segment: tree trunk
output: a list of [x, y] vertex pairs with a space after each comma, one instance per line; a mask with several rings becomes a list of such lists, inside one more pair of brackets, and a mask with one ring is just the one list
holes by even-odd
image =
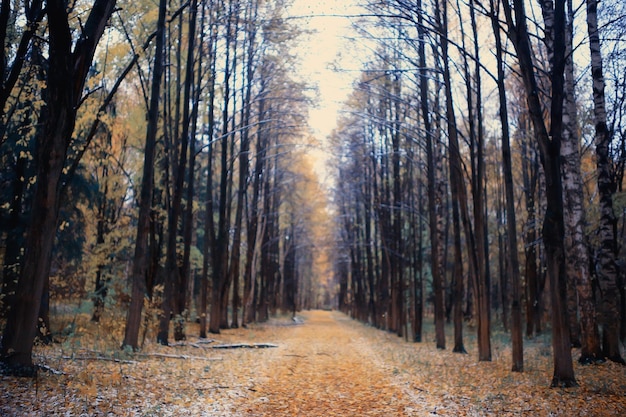
[[[564, 191], [564, 216], [566, 227], [566, 270], [568, 286], [568, 307], [571, 341], [573, 345], [581, 347], [580, 363], [590, 363], [600, 359], [602, 355], [596, 321], [596, 315], [591, 276], [589, 253], [585, 239], [584, 226], [586, 224], [583, 200], [583, 184], [580, 165], [580, 139], [577, 132], [577, 124], [574, 76], [574, 66], [572, 57], [573, 49], [573, 25], [574, 13], [571, 0], [568, 0], [568, 19], [566, 29], [565, 101], [564, 106], [563, 137], [561, 150]], [[578, 319], [578, 310], [580, 314], [580, 329]]]
[[564, 253], [564, 231], [562, 189], [560, 163], [560, 150], [562, 131], [563, 82], [565, 46], [564, 39], [564, 0], [557, 0], [554, 15], [554, 57], [551, 78], [552, 83], [551, 128], [549, 135], [544, 122], [543, 113], [538, 94], [539, 90], [534, 73], [532, 55], [523, 1], [514, 0], [515, 22], [509, 3], [503, 3], [505, 10], [509, 36], [516, 50], [526, 91], [529, 111], [539, 146], [541, 159], [545, 171], [547, 207], [543, 227], [543, 238], [546, 251], [546, 264], [548, 277], [550, 281], [552, 312], [552, 336], [554, 367], [552, 386], [577, 386], [574, 374], [566, 313], [566, 291]]
[[[463, 175], [463, 171], [458, 139], [458, 135], [452, 95], [451, 77], [448, 60], [448, 39], [447, 6], [444, 2], [441, 16], [437, 11], [437, 18], [441, 33], [440, 45], [442, 53], [444, 90], [446, 105], [446, 114], [448, 141], [448, 154], [450, 185], [452, 204], [453, 236], [454, 256], [453, 285], [454, 315], [455, 343], [453, 351], [459, 353], [467, 353], [463, 344], [462, 321], [462, 303], [464, 288], [460, 216], [463, 212], [464, 222], [467, 227], [467, 197]], [[466, 239], [470, 235], [466, 232]], [[472, 248], [471, 252], [475, 252]]]
[[[213, 197], [213, 133], [215, 126], [214, 115], [216, 76], [216, 71], [217, 31], [212, 29], [208, 47], [211, 52], [210, 56], [208, 84], [208, 93], [207, 122], [206, 131], [211, 133], [209, 136], [209, 144], [207, 150], [206, 202], [205, 207], [203, 261], [201, 280], [200, 311], [200, 337], [205, 339], [207, 326], [207, 309], [209, 286], [209, 271], [210, 267], [209, 260], [214, 259], [215, 235]], [[209, 8], [209, 27], [213, 26], [215, 17], [213, 8], [214, 4], [211, 0]]]
[[139, 213], [131, 279], [132, 284], [131, 301], [127, 316], [124, 340], [121, 347], [128, 347], [134, 350], [138, 349], [138, 339], [141, 320], [141, 314], [146, 294], [146, 280], [149, 258], [148, 237], [150, 233], [151, 210], [154, 185], [154, 170], [156, 143], [158, 128], [160, 91], [164, 65], [163, 58], [165, 39], [165, 19], [167, 4], [166, 0], [160, 0], [157, 27], [155, 58], [151, 88], [150, 106], [148, 110], [148, 120], [144, 156], [144, 162], [139, 204]]
[[502, 170], [504, 179], [508, 245], [509, 253], [509, 259], [507, 272], [510, 277], [512, 288], [511, 301], [512, 372], [522, 372], [524, 367], [523, 354], [523, 348], [521, 302], [521, 284], [517, 240], [517, 223], [515, 211], [515, 202], [509, 128], [502, 44], [497, 10], [493, 0], [491, 0], [491, 21], [496, 43], [497, 75], [497, 80], [499, 99], [499, 111], [502, 133]]
[[[233, 237], [233, 245], [230, 264], [230, 279], [233, 284], [232, 315], [231, 328], [239, 328], [238, 310], [241, 303], [239, 292], [242, 234], [243, 212], [249, 177], [250, 132], [248, 127], [250, 122], [252, 75], [253, 70], [252, 53], [253, 40], [250, 40], [248, 46], [248, 60], [246, 64], [247, 73], [243, 77], [246, 84], [245, 93], [243, 100], [241, 114], [242, 128], [240, 136], [239, 163], [239, 178], [238, 185]], [[254, 37], [253, 33], [247, 32], [248, 36]]]
[[526, 295], [526, 337], [531, 338], [540, 331], [540, 312], [542, 292], [543, 287], [539, 285], [539, 281], [537, 265], [536, 221], [536, 195], [538, 171], [538, 161], [536, 153], [534, 149], [529, 149], [527, 135], [526, 120], [518, 120], [518, 123], [522, 129], [521, 136], [522, 171], [524, 194], [524, 199], [526, 210], [526, 220], [524, 238]]
[[439, 267], [439, 239], [437, 213], [436, 190], [435, 177], [434, 134], [430, 121], [428, 99], [428, 78], [424, 43], [425, 39], [425, 34], [422, 17], [423, 13], [422, 2], [418, 0], [417, 4], [418, 22], [418, 42], [420, 91], [420, 104], [426, 138], [426, 143], [428, 198], [428, 202], [431, 248], [431, 266], [435, 299], [435, 323], [436, 343], [437, 349], [445, 349], [444, 312], [444, 302], [443, 277]]
[[393, 200], [392, 235], [394, 252], [392, 256], [394, 258], [392, 274], [394, 283], [393, 289], [395, 301], [394, 304], [394, 317], [396, 334], [402, 338], [405, 324], [404, 291], [404, 272], [405, 264], [404, 260], [403, 223], [403, 204], [402, 187], [401, 164], [401, 143], [400, 145], [402, 123], [401, 122], [401, 83], [399, 75], [396, 73], [392, 82], [394, 91], [393, 104], [394, 120], [392, 136], [392, 170], [393, 186], [392, 190]]
[[414, 299], [414, 306], [415, 312], [413, 333], [415, 342], [422, 342], [423, 312], [423, 293], [424, 289], [423, 280], [423, 231], [424, 231], [422, 222], [424, 217], [423, 198], [423, 182], [421, 178], [418, 178], [418, 200], [417, 217], [413, 223], [417, 223], [418, 230], [416, 239], [417, 239], [415, 259], [415, 273], [414, 280], [415, 284]]
[[[476, 107], [472, 110], [473, 100], [468, 101], [471, 113], [469, 117], [470, 122], [471, 154], [474, 160], [472, 174], [472, 195], [477, 267], [475, 291], [478, 310], [478, 352], [480, 361], [491, 361], [490, 323], [491, 319], [490, 302], [490, 280], [488, 250], [488, 234], [485, 210], [486, 204], [484, 192], [485, 180], [484, 136], [482, 126], [482, 115], [480, 66], [478, 53], [479, 49], [475, 16], [475, 11], [472, 1], [470, 0], [470, 15], [474, 40], [474, 56], [476, 68], [474, 72], [476, 96]], [[470, 90], [468, 97], [472, 95]], [[468, 84], [470, 78], [468, 73]]]
[[[198, 10], [197, 0], [192, 0], [189, 21], [189, 40], [185, 89], [185, 96], [187, 96], [187, 84], [191, 84], [193, 91], [193, 106], [190, 112], [188, 105], [184, 109], [183, 122], [185, 126], [189, 124], [188, 132], [189, 140], [189, 166], [187, 175], [188, 179], [185, 210], [183, 216], [183, 241], [184, 245], [180, 278], [177, 289], [176, 312], [179, 317], [186, 319], [187, 304], [190, 297], [190, 281], [193, 287], [193, 278], [195, 274], [191, 269], [190, 258], [194, 225], [193, 202], [195, 191], [196, 138], [196, 132], [203, 70], [203, 55], [200, 50], [197, 56], [197, 61], [194, 57], [196, 53], [196, 25]], [[185, 338], [184, 326], [175, 326], [174, 340], [181, 340]], [[202, 14], [200, 32], [204, 31], [204, 14]], [[197, 77], [193, 76], [194, 66], [197, 67]]]
[[[222, 123], [222, 135], [220, 139], [220, 153], [221, 159], [220, 170], [219, 213], [216, 244], [212, 247], [213, 259], [213, 284], [211, 296], [211, 310], [209, 326], [209, 332], [219, 335], [222, 322], [222, 304], [228, 278], [229, 228], [228, 202], [229, 166], [228, 144], [231, 137], [229, 131], [229, 110], [231, 94], [231, 66], [232, 18], [227, 18], [225, 41], [225, 57], [223, 86]], [[229, 2], [229, 17], [233, 11], [232, 2]]]
[[[177, 243], [179, 220], [182, 213], [182, 201], [187, 160], [193, 157], [188, 151], [190, 139], [190, 103], [192, 99], [191, 90], [194, 83], [194, 66], [195, 36], [197, 9], [197, 0], [191, 2], [189, 24], [188, 43], [185, 78], [183, 90], [183, 108], [182, 121], [177, 117], [174, 122], [177, 126], [182, 122], [182, 130], [177, 140], [181, 148], [172, 154], [178, 155], [178, 160], [173, 160], [174, 183], [173, 196], [169, 207], [168, 226], [168, 237], [166, 249], [166, 259], [164, 288], [162, 308], [157, 339], [160, 344], [167, 345], [169, 336], [169, 325], [170, 319], [174, 314], [174, 336], [177, 341], [185, 339], [183, 314], [186, 309], [186, 301], [187, 281], [189, 277], [189, 268], [184, 265], [181, 270], [178, 264]], [[190, 167], [190, 178], [193, 178], [193, 167]], [[191, 184], [188, 188], [193, 196], [193, 188]], [[182, 31], [182, 18], [180, 31]], [[187, 204], [192, 204], [190, 199]]]
[[17, 285], [14, 303], [10, 308], [2, 340], [1, 359], [11, 373], [33, 375], [36, 370], [32, 362], [32, 349], [37, 327], [37, 320], [45, 284], [49, 276], [52, 252], [57, 226], [62, 185], [60, 180], [67, 156], [67, 152], [76, 120], [76, 112], [81, 100], [84, 83], [98, 42], [104, 32], [105, 26], [115, 6], [115, 0], [96, 0], [73, 51], [71, 35], [65, 1], [52, 0], [47, 3], [49, 38], [49, 67], [47, 87], [44, 97], [46, 108], [43, 121], [44, 127], [37, 141], [37, 179], [31, 211], [32, 220], [27, 233], [25, 244], [24, 265]]
[[619, 343], [620, 329], [620, 308], [618, 282], [618, 270], [616, 262], [617, 245], [616, 230], [617, 223], [613, 209], [613, 203], [612, 199], [617, 187], [611, 174], [611, 161], [609, 153], [611, 136], [607, 127], [602, 59], [597, 16], [597, 0], [587, 0], [587, 19], [590, 49], [593, 86], [594, 113], [597, 174], [597, 181], [600, 203], [600, 226], [598, 231], [600, 243], [598, 250], [598, 279], [602, 295], [600, 313], [600, 321], [602, 325], [602, 350], [605, 357], [617, 363], [626, 364], [621, 355]]
[[[263, 127], [256, 132], [256, 159], [254, 168], [252, 190], [252, 197], [248, 214], [247, 227], [247, 244], [246, 263], [244, 269], [243, 326], [255, 320], [256, 312], [255, 295], [258, 289], [256, 282], [257, 275], [255, 271], [257, 255], [259, 252], [258, 248], [265, 232], [265, 222], [261, 221], [263, 227], [259, 227], [259, 208], [259, 204], [261, 193], [261, 178], [267, 162], [266, 157], [267, 146], [266, 141], [266, 132]], [[258, 105], [258, 115], [260, 122], [267, 118], [264, 97], [266, 93], [265, 84], [263, 74], [261, 74], [261, 90], [259, 94]]]
[[[104, 310], [105, 300], [107, 293], [107, 283], [102, 276], [104, 265], [101, 264], [97, 266], [96, 275], [94, 294], [92, 298], [93, 304], [93, 311], [91, 321], [98, 323]], [[105, 233], [105, 222], [104, 218], [106, 209], [107, 187], [105, 186], [104, 194], [98, 210], [101, 217], [98, 221], [97, 226], [97, 230], [96, 245], [102, 245], [105, 241], [104, 237]]]

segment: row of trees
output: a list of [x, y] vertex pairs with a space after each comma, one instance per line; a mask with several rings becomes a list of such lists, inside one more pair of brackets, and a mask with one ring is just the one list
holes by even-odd
[[[65, 296], [93, 299], [93, 321], [101, 320], [107, 306], [117, 303], [126, 314], [123, 346], [138, 350], [143, 319], [158, 310], [158, 343], [185, 338], [185, 321], [197, 316], [201, 335], [267, 318], [272, 313], [322, 305], [332, 296], [320, 278], [326, 275], [326, 209], [307, 151], [313, 144], [305, 127], [309, 86], [296, 78], [297, 64], [291, 52], [299, 31], [283, 18], [288, 2], [256, 0], [159, 1], [159, 5], [98, 0], [67, 5], [55, 0], [17, 3], [5, 0], [0, 11], [1, 60], [0, 201], [1, 308], [5, 321], [0, 356], [9, 372], [31, 374], [33, 339], [50, 340], [49, 303]], [[523, 310], [529, 338], [544, 330], [544, 310], [551, 310], [555, 365], [553, 386], [576, 385], [570, 346], [581, 345], [581, 363], [610, 359], [621, 363], [620, 342], [626, 336], [624, 277], [620, 275], [624, 231], [615, 214], [621, 207], [625, 146], [623, 57], [624, 17], [620, 4], [606, 5], [599, 25], [596, 0], [586, 0], [586, 34], [577, 33], [583, 9], [571, 2], [462, 2], [389, 0], [368, 5], [375, 25], [359, 24], [360, 33], [375, 54], [356, 84], [346, 114], [332, 138], [337, 165], [334, 267], [339, 308], [358, 318], [420, 342], [425, 309], [433, 304], [437, 348], [446, 348], [444, 322], [455, 320], [454, 351], [464, 352], [463, 321], [470, 318], [476, 323], [479, 360], [491, 360], [492, 309], [497, 308], [502, 322], [512, 335], [514, 371], [523, 371]]]
[[[523, 371], [523, 309], [526, 317], [526, 335], [530, 338], [544, 329], [544, 310], [550, 308], [554, 361], [553, 386], [576, 386], [570, 347], [580, 346], [582, 364], [608, 359], [624, 364], [619, 345], [626, 337], [624, 284], [622, 243], [625, 236], [617, 215], [623, 183], [624, 145], [624, 77], [618, 69], [624, 62], [625, 10], [619, 5], [607, 5], [599, 16], [596, 0], [586, 0], [586, 34], [576, 32], [585, 14], [581, 5], [561, 0], [528, 4], [522, 0], [478, 2], [416, 1], [393, 0], [369, 4], [370, 24], [359, 24], [363, 41], [373, 50], [373, 58], [356, 84], [345, 114], [333, 136], [339, 179], [336, 196], [338, 240], [343, 244], [334, 262], [339, 308], [362, 320], [421, 342], [424, 308], [432, 301], [437, 348], [446, 349], [444, 321], [454, 320], [454, 352], [465, 352], [462, 323], [469, 318], [476, 324], [479, 361], [491, 361], [492, 309], [498, 308], [503, 326], [511, 331], [513, 371]], [[541, 15], [540, 21], [527, 17]]]
[[316, 285], [320, 233], [311, 226], [324, 221], [323, 198], [305, 151], [313, 144], [305, 125], [308, 105], [307, 86], [295, 77], [297, 63], [291, 51], [298, 37], [298, 30], [283, 19], [288, 5], [284, 1], [240, 0], [214, 0], [148, 3], [107, 0], [74, 3], [69, 9], [64, 1], [2, 2], [0, 31], [3, 47], [0, 71], [2, 77], [1, 170], [2, 313], [5, 320], [0, 359], [9, 373], [33, 374], [31, 354], [35, 336], [50, 341], [49, 303], [68, 296], [93, 299], [92, 321], [101, 321], [105, 307], [118, 303], [127, 314], [122, 346], [138, 350], [146, 304], [158, 311], [158, 342], [167, 345], [172, 321], [174, 340], [185, 339], [185, 322], [196, 316], [200, 323], [200, 336], [267, 318], [278, 310], [289, 311], [318, 304]]

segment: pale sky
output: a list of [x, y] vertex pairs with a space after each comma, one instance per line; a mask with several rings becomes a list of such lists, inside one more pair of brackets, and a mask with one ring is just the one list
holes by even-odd
[[[349, 16], [364, 12], [355, 4], [358, 0], [295, 0], [290, 15], [307, 17], [297, 21], [301, 28], [315, 31], [315, 33], [304, 37], [301, 48], [298, 52], [302, 58], [303, 78], [318, 87], [318, 106], [309, 111], [309, 124], [314, 135], [323, 146], [326, 142], [326, 138], [336, 126], [339, 111], [342, 104], [352, 90], [352, 82], [357, 75], [362, 62], [354, 55], [355, 45], [346, 38], [355, 35]], [[327, 156], [323, 150], [319, 152], [312, 152], [317, 158], [316, 170], [323, 181], [327, 170], [325, 163]], [[342, 71], [332, 70], [338, 66]]]

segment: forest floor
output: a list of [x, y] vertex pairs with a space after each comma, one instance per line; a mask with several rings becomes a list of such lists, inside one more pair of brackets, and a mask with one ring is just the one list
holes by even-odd
[[508, 336], [494, 331], [492, 362], [478, 362], [472, 329], [466, 329], [467, 356], [435, 349], [433, 328], [426, 328], [423, 343], [410, 343], [395, 335], [361, 324], [336, 311], [312, 311], [299, 313], [296, 323], [286, 316], [242, 329], [224, 330], [211, 343], [197, 338], [197, 325], [188, 325], [189, 338], [182, 344], [166, 347], [147, 341], [141, 353], [133, 354], [116, 351], [122, 329], [89, 323], [88, 316], [75, 321], [73, 335], [50, 346], [36, 348], [36, 362], [54, 371], [41, 371], [36, 379], [0, 377], [0, 416], [424, 416], [433, 415], [456, 416], [626, 416], [626, 367], [610, 363], [583, 367], [575, 364], [579, 388], [549, 388], [552, 373], [551, 350], [548, 336], [525, 341], [525, 373], [510, 373], [510, 350]]

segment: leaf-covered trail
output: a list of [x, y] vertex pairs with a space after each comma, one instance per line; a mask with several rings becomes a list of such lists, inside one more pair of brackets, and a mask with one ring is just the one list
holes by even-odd
[[267, 367], [261, 379], [266, 381], [256, 387], [254, 398], [249, 398], [245, 407], [249, 416], [275, 416], [279, 415], [300, 416], [378, 416], [413, 415], [414, 411], [406, 396], [392, 381], [389, 373], [382, 369], [367, 339], [346, 316], [323, 311], [315, 311], [307, 314], [306, 324], [284, 334], [280, 355], [274, 357]]
[[[511, 373], [510, 339], [505, 332], [493, 331], [493, 362], [478, 362], [473, 328], [466, 328], [467, 356], [435, 348], [433, 322], [427, 320], [422, 343], [407, 342], [393, 334], [361, 324], [336, 311], [307, 311], [299, 314], [303, 324], [297, 324], [284, 317], [238, 329], [225, 330], [212, 341], [197, 339], [198, 324], [188, 323], [188, 341], [163, 347], [154, 342], [155, 329], [149, 330], [143, 350], [136, 354], [119, 351], [119, 341], [123, 336], [123, 321], [106, 320], [107, 324], [92, 324], [89, 313], [72, 316], [77, 323], [75, 333], [49, 346], [38, 346], [35, 350], [36, 362], [59, 372], [41, 372], [36, 380], [0, 376], [0, 416], [22, 417], [59, 416], [233, 417], [264, 416], [281, 417], [368, 416], [622, 416], [626, 415], [626, 367], [609, 362], [592, 366], [574, 365], [579, 388], [549, 389], [552, 368], [550, 339], [548, 335], [525, 341], [525, 372]], [[278, 347], [215, 349], [228, 344], [235, 346], [274, 346]], [[449, 341], [453, 328], [447, 325], [446, 332]], [[67, 322], [56, 324], [63, 329]]]

